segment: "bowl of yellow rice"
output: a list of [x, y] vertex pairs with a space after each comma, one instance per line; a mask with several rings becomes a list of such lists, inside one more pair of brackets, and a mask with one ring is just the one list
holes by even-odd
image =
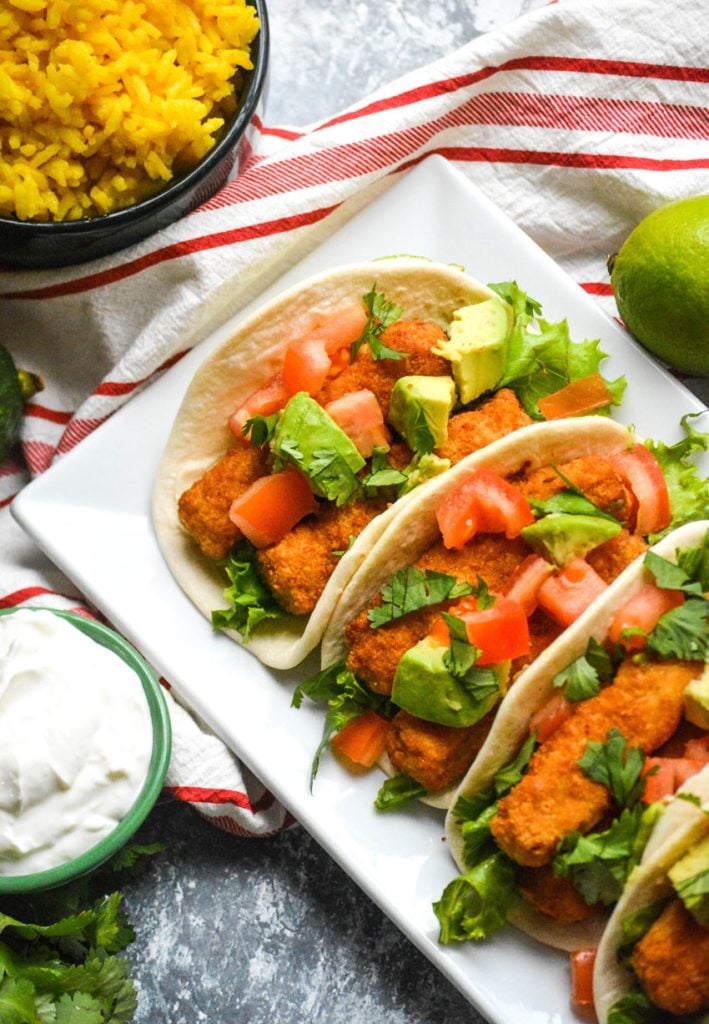
[[0, 263], [7, 267], [48, 268], [80, 263], [116, 252], [161, 229], [210, 198], [237, 169], [241, 145], [263, 91], [268, 60], [268, 27], [265, 0], [7, 0], [0, 4]]

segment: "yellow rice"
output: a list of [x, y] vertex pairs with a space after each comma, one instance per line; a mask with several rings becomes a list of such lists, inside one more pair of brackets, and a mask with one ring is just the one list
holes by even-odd
[[162, 188], [173, 176], [189, 168], [211, 149], [225, 120], [235, 110], [234, 79], [238, 83], [239, 69], [251, 69], [250, 46], [260, 27], [254, 9], [241, 0], [0, 0], [0, 215], [24, 220], [63, 221], [99, 215], [128, 205]]

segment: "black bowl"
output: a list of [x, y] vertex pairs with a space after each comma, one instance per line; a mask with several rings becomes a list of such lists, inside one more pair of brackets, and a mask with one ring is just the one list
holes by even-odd
[[226, 182], [234, 167], [241, 141], [257, 107], [265, 82], [269, 52], [269, 32], [265, 0], [247, 0], [256, 8], [261, 27], [252, 45], [253, 70], [242, 73], [242, 95], [239, 108], [234, 118], [210, 152], [190, 171], [169, 183], [165, 188], [151, 197], [111, 213], [69, 222], [46, 223], [23, 221], [0, 217], [0, 263], [7, 267], [48, 269], [86, 262], [115, 252], [137, 242], [163, 228], [206, 201]]

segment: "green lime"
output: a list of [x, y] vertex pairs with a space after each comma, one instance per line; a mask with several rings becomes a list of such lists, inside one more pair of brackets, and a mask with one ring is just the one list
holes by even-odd
[[709, 194], [672, 202], [654, 211], [641, 221], [624, 242], [619, 252], [609, 260], [612, 285], [619, 313], [629, 330], [646, 349], [675, 369], [702, 376], [709, 376]]
[[0, 343], [0, 462], [4, 461], [12, 447], [18, 439], [24, 411], [24, 403], [44, 386], [41, 378], [29, 372], [17, 369], [12, 357], [6, 348]]

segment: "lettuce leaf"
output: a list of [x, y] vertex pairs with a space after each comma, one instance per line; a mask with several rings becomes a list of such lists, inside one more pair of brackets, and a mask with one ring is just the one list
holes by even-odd
[[612, 1006], [608, 1014], [608, 1024], [663, 1024], [666, 1015], [654, 1005], [638, 984], [631, 991]]
[[[497, 387], [508, 387], [514, 390], [528, 414], [535, 420], [545, 419], [538, 407], [539, 399], [554, 393], [572, 382], [597, 372], [606, 355], [600, 348], [600, 340], [587, 340], [575, 343], [571, 338], [566, 320], [552, 323], [541, 318], [541, 305], [523, 292], [515, 282], [499, 282], [488, 286], [513, 307], [514, 325], [508, 341], [508, 353], [505, 371]], [[613, 398], [613, 405], [620, 405], [627, 381], [621, 377], [613, 381], [606, 381]]]
[[697, 453], [708, 450], [709, 442], [709, 433], [698, 431], [690, 421], [702, 413], [690, 413], [682, 417], [681, 424], [686, 433], [685, 437], [670, 446], [660, 441], [646, 441], [646, 445], [659, 462], [667, 483], [673, 520], [667, 529], [651, 536], [648, 541], [653, 544], [666, 533], [689, 521], [709, 518], [709, 479], [701, 478], [694, 459]]
[[516, 867], [503, 853], [497, 852], [479, 862], [473, 869], [453, 880], [445, 889], [440, 900], [432, 905], [440, 926], [439, 942], [444, 945], [470, 940], [481, 940], [487, 938], [506, 924], [510, 912], [518, 903], [520, 898], [515, 885]]
[[233, 628], [241, 633], [244, 641], [248, 642], [255, 628], [266, 619], [277, 620], [286, 618], [287, 614], [278, 604], [269, 589], [259, 576], [255, 563], [255, 548], [247, 541], [241, 541], [232, 552], [227, 560], [221, 563], [231, 585], [225, 589], [224, 596], [231, 607], [212, 611], [211, 621], [214, 630]]

